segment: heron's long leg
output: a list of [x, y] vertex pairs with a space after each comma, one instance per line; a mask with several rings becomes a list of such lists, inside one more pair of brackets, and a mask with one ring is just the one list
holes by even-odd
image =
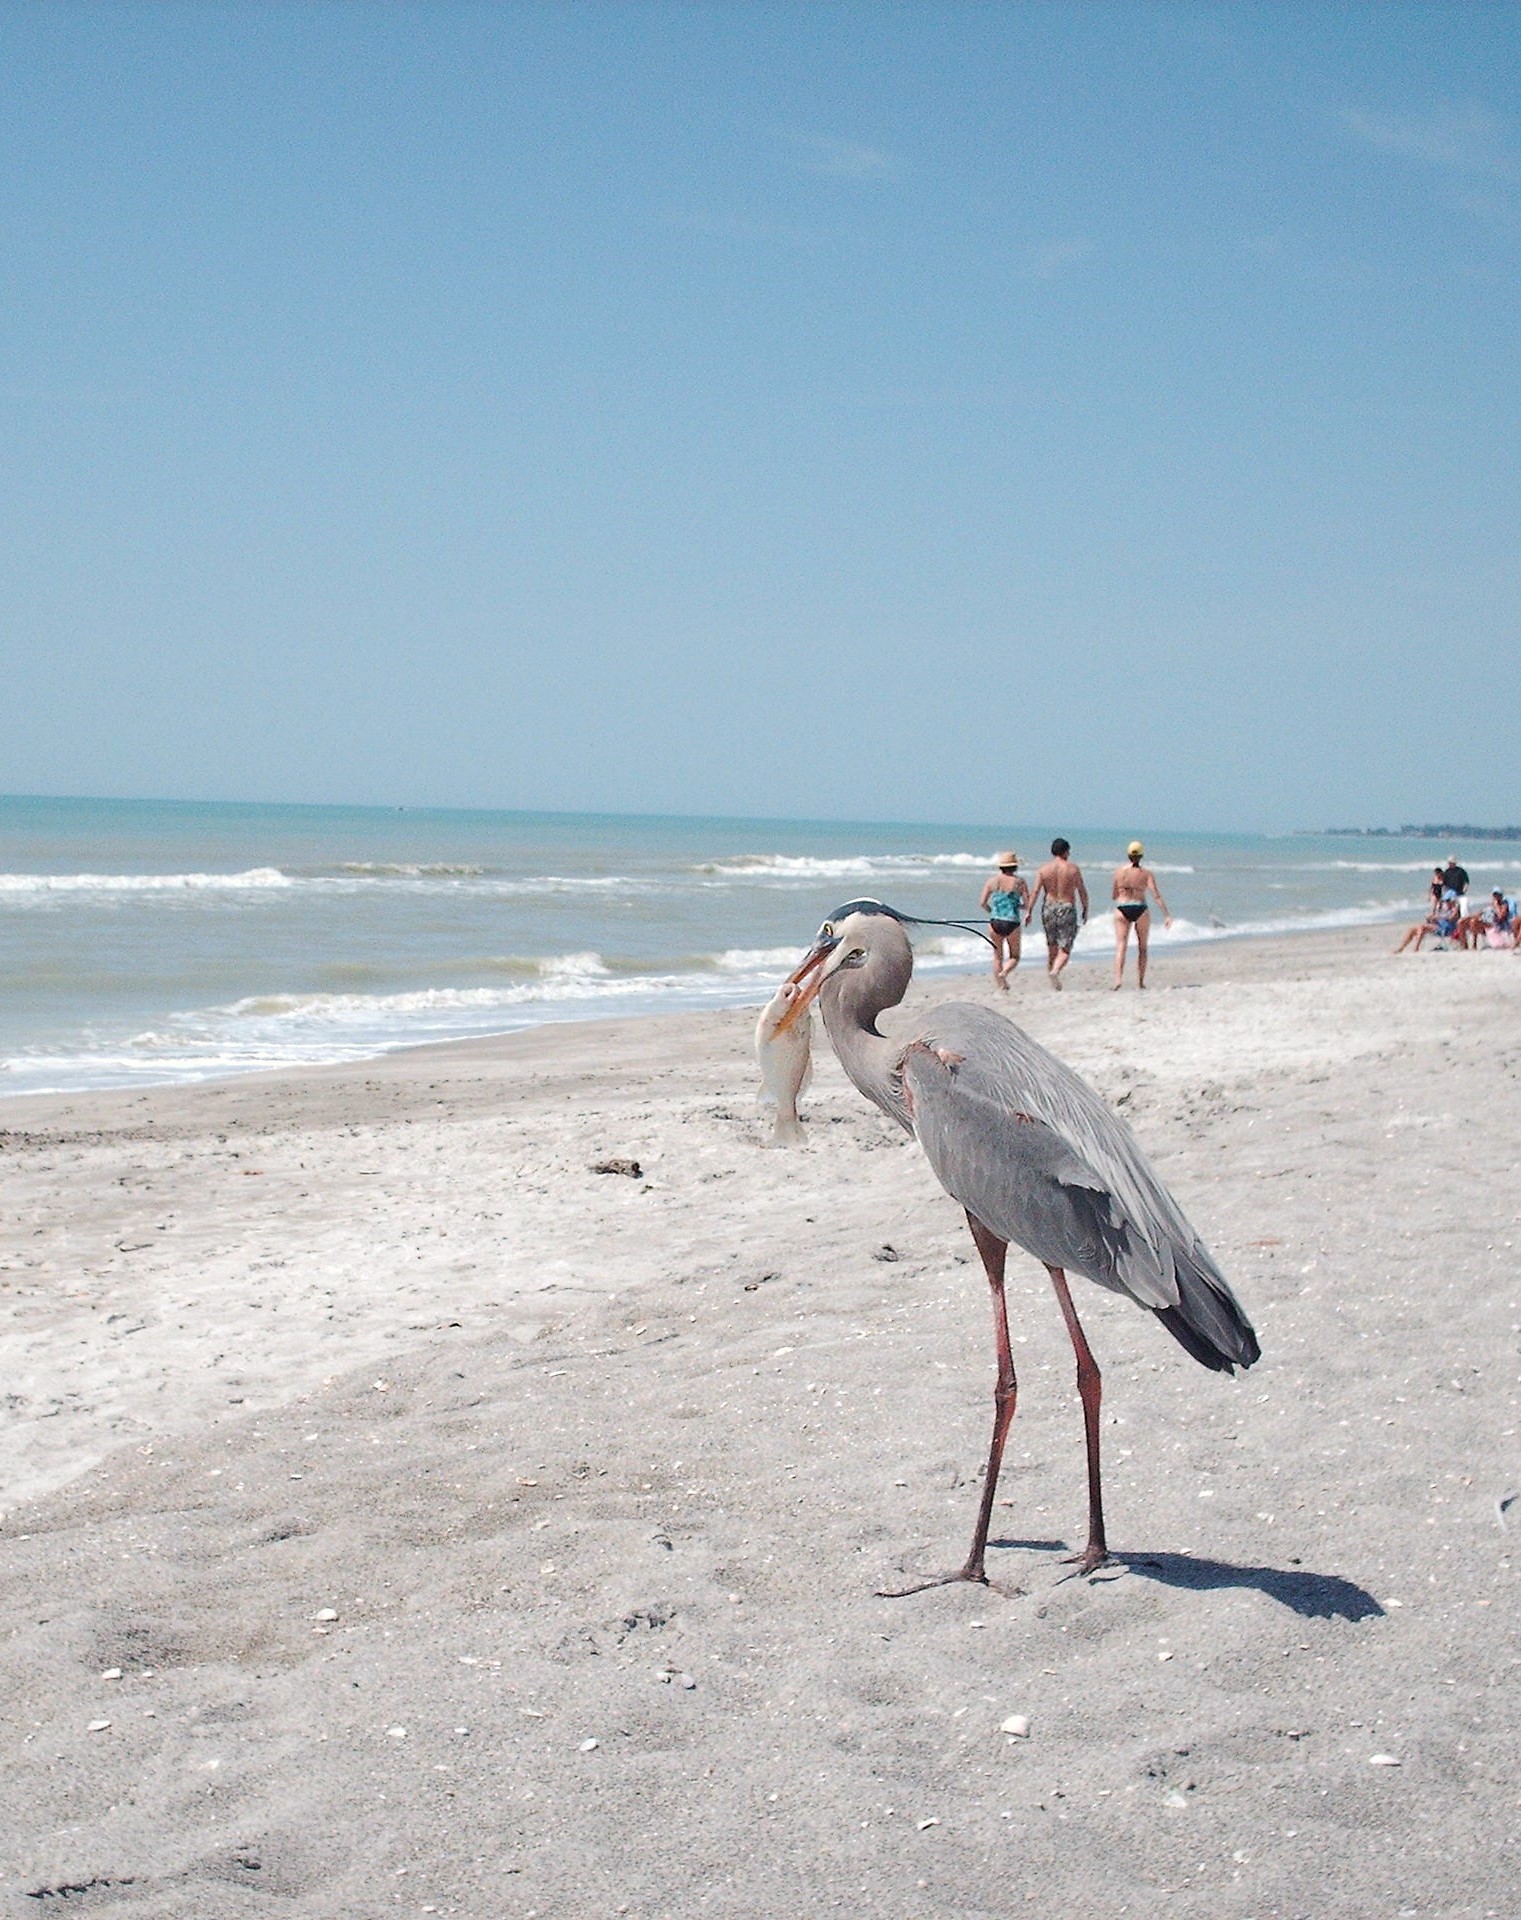
[[878, 1589], [879, 1597], [904, 1598], [936, 1586], [964, 1581], [993, 1586], [997, 1591], [1013, 1595], [1023, 1590], [988, 1581], [984, 1565], [987, 1537], [1007, 1434], [1015, 1411], [1017, 1390], [1008, 1326], [1004, 1288], [1007, 1245], [968, 1212], [966, 1217], [986, 1271], [991, 1291], [998, 1362], [993, 1432], [977, 1525], [967, 1561], [958, 1571], [921, 1578], [905, 1588]]
[[1101, 1374], [1088, 1345], [1072, 1300], [1063, 1270], [1047, 1266], [1073, 1346], [1077, 1364], [1077, 1383], [1084, 1413], [1089, 1495], [1089, 1540], [1083, 1553], [1075, 1558], [1080, 1572], [1090, 1572], [1107, 1558], [1101, 1487], [1099, 1413], [1102, 1386]]
[[998, 1370], [995, 1391], [995, 1415], [981, 1503], [973, 1541], [960, 1577], [980, 1583], [986, 1580], [984, 1564], [987, 1538], [1006, 1439], [1016, 1409], [1017, 1383], [1013, 1364], [1003, 1281], [1008, 1244], [992, 1233], [968, 1211], [966, 1218], [990, 1283]]

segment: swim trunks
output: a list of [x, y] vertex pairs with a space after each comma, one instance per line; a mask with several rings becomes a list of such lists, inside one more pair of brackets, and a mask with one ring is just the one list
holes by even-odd
[[1070, 953], [1077, 934], [1077, 910], [1071, 901], [1048, 901], [1042, 906], [1042, 924], [1049, 946]]
[[1132, 924], [1136, 923], [1147, 910], [1147, 903], [1143, 901], [1122, 901], [1117, 903], [1118, 911]]

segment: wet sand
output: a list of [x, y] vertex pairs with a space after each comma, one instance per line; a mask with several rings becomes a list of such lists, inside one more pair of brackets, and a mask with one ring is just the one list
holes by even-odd
[[[1043, 1273], [1018, 1256], [1009, 1285], [1021, 1389], [988, 1559], [1017, 1597], [961, 1586], [885, 1601], [876, 1588], [964, 1555], [985, 1451], [993, 1372], [985, 1286], [962, 1221], [913, 1146], [856, 1096], [821, 1043], [801, 1150], [763, 1150], [747, 1014], [576, 1026], [217, 1086], [0, 1103], [4, 1760], [0, 1766], [0, 1913], [393, 1915], [988, 1916], [1016, 1911], [1239, 1916], [1509, 1915], [1521, 1876], [1521, 1636], [1513, 1562], [1520, 1492], [1521, 959], [1494, 953], [1390, 957], [1388, 929], [1158, 954], [1149, 992], [1110, 994], [1107, 966], [1075, 966], [1058, 996], [1028, 960], [999, 1004], [1116, 1100], [1253, 1313], [1264, 1359], [1235, 1382], [1198, 1369], [1147, 1315], [1080, 1282], [1075, 1293], [1103, 1372], [1111, 1566], [1079, 1580], [1059, 1563], [1085, 1526], [1081, 1428], [1067, 1340]], [[929, 995], [993, 998], [981, 977], [933, 983]]]

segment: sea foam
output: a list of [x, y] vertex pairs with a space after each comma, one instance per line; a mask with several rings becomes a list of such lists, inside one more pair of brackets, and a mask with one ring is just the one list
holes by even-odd
[[[901, 828], [726, 820], [644, 821], [515, 815], [0, 801], [0, 1088], [8, 1091], [213, 1077], [247, 1069], [362, 1058], [410, 1043], [503, 1032], [544, 1022], [762, 1004], [805, 954], [817, 925], [851, 895], [877, 895], [908, 914], [978, 922], [977, 895], [999, 846], [1019, 847], [1027, 877], [1045, 856], [1051, 828]], [[1176, 917], [1170, 930], [1151, 917], [1156, 947], [1415, 918], [1424, 904], [1430, 857], [1419, 843], [1370, 845], [1306, 838], [1153, 834], [1144, 837]], [[1073, 836], [1093, 894], [1093, 918], [1077, 944], [1082, 962], [1101, 965], [1113, 946], [1107, 878], [1129, 833]], [[914, 931], [918, 967], [927, 975], [986, 975], [989, 949], [974, 931], [922, 925]], [[1435, 850], [1460, 849], [1477, 895], [1521, 870], [1521, 848], [1466, 848], [1460, 838]], [[1025, 934], [1025, 969], [1038, 975], [1045, 945], [1038, 924]]]
[[0, 900], [67, 894], [177, 893], [190, 892], [255, 892], [289, 888], [293, 883], [289, 876], [277, 868], [263, 867], [235, 873], [204, 872], [121, 874], [77, 873], [0, 873]]

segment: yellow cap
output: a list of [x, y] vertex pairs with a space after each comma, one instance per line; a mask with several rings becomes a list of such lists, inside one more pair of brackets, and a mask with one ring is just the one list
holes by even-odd
[[1140, 856], [1144, 854], [1144, 847], [1142, 843], [1138, 841], [1132, 841], [1127, 850], [1128, 856]]

